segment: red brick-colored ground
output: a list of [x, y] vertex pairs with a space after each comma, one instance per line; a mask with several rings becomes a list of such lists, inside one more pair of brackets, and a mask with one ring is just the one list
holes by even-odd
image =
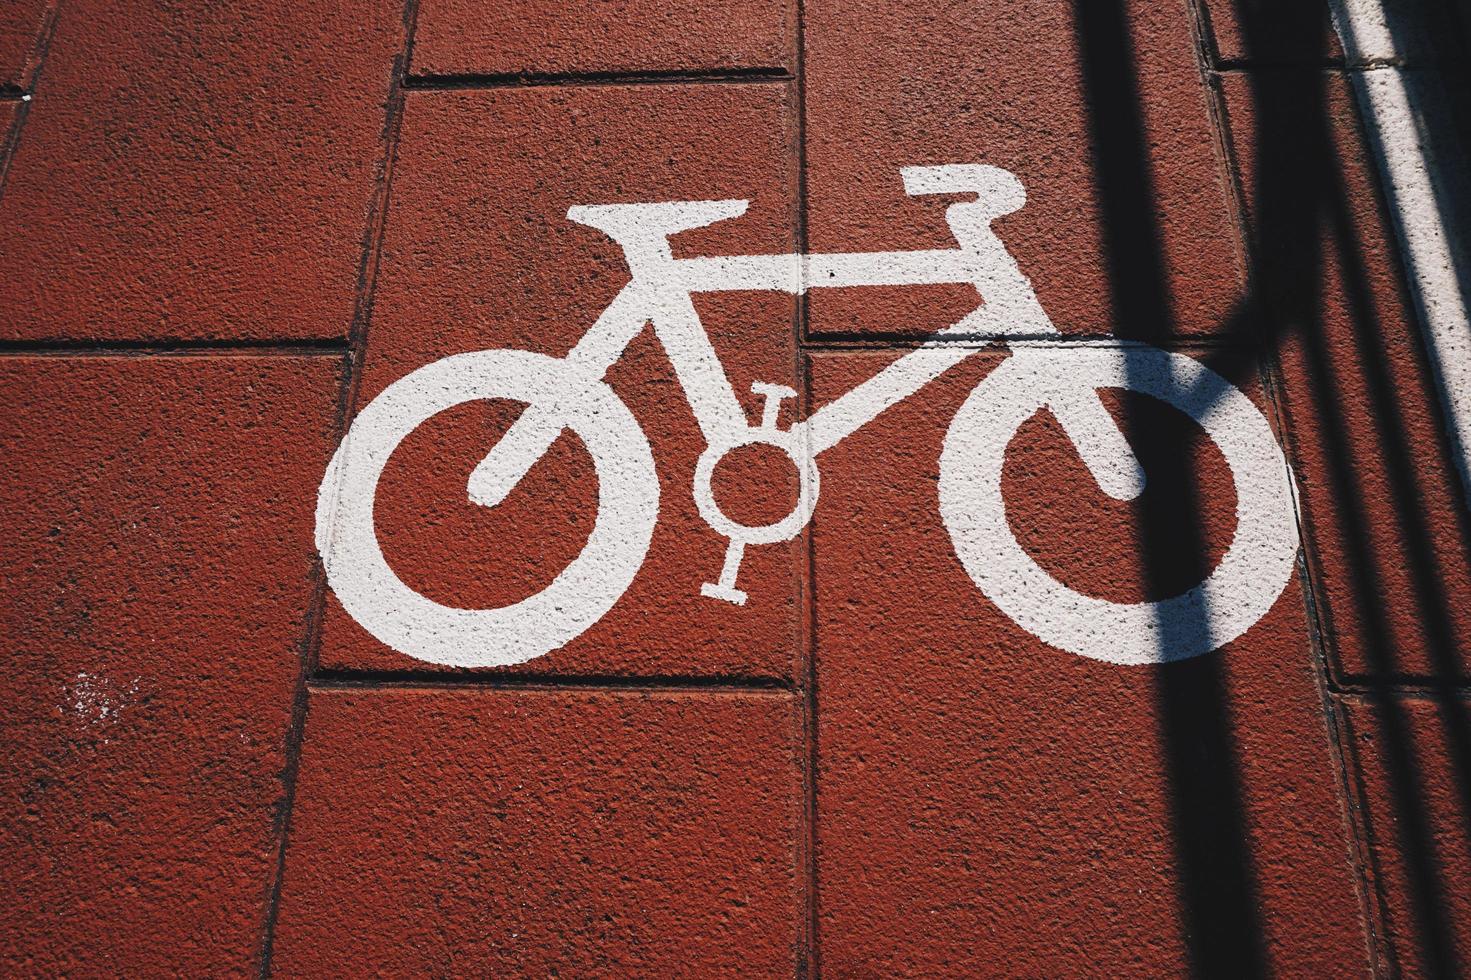
[[[0, 767], [0, 961], [9, 975], [617, 975], [764, 976], [1451, 974], [1471, 963], [1471, 711], [1471, 528], [1381, 188], [1326, 9], [1231, 0], [919, 3], [871, 0], [475, 4], [453, 0], [217, 5], [55, 0], [0, 12], [0, 483], [7, 765]], [[936, 503], [949, 420], [1009, 353], [993, 343], [825, 453], [813, 522], [791, 542], [750, 548], [739, 572], [745, 606], [702, 597], [725, 552], [690, 495], [704, 439], [664, 353], [646, 329], [605, 377], [648, 435], [659, 481], [659, 517], [642, 570], [606, 617], [552, 653], [509, 668], [445, 668], [393, 650], [356, 621], [327, 584], [313, 534], [318, 484], [350, 421], [396, 380], [447, 355], [499, 347], [565, 356], [629, 278], [619, 247], [565, 215], [573, 204], [748, 198], [746, 214], [675, 238], [678, 256], [953, 248], [943, 198], [906, 197], [900, 166], [986, 162], [1019, 175], [1029, 202], [994, 225], [1060, 331], [1055, 364], [1115, 337], [1153, 343], [1210, 365], [1270, 419], [1294, 473], [1302, 546], [1297, 571], [1256, 626], [1212, 654], [1168, 664], [1122, 667], [1053, 648], [1003, 614], [966, 575]], [[1011, 530], [1034, 560], [1084, 593], [1123, 603], [1174, 595], [1219, 561], [1239, 527], [1229, 466], [1190, 418], [1147, 397], [1108, 392], [1150, 480], [1135, 502], [1106, 498], [1053, 417], [1039, 412], [1012, 439], [1002, 482]], [[393, 452], [375, 498], [378, 544], [406, 584], [446, 606], [496, 608], [547, 587], [588, 541], [599, 496], [585, 444], [564, 433], [500, 508], [470, 504], [465, 481], [520, 411], [508, 401], [475, 401], [434, 416]], [[977, 305], [969, 285], [700, 295], [694, 305], [748, 415], [760, 414], [752, 380], [793, 387], [781, 425], [826, 405]], [[785, 513], [799, 480], [781, 458], [716, 469], [715, 497], [753, 523]]]

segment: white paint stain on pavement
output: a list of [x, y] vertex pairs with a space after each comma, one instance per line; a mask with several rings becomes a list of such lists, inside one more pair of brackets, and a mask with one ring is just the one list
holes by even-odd
[[[125, 686], [120, 686], [105, 675], [81, 672], [63, 689], [63, 703], [59, 706], [62, 712], [86, 729], [96, 732], [104, 731], [116, 724], [124, 710], [130, 705], [137, 694], [139, 678], [134, 678]], [[106, 744], [110, 741], [105, 737], [101, 740]]]

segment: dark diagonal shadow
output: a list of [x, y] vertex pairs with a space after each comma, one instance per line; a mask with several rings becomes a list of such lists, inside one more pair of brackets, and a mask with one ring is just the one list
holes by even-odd
[[[1251, 86], [1257, 126], [1254, 201], [1253, 281], [1268, 340], [1279, 344], [1290, 336], [1299, 344], [1305, 369], [1303, 392], [1321, 436], [1334, 505], [1347, 532], [1330, 546], [1344, 549], [1339, 557], [1350, 571], [1350, 594], [1319, 595], [1331, 643], [1335, 607], [1348, 603], [1361, 632], [1359, 639], [1379, 674], [1397, 674], [1396, 638], [1382, 601], [1388, 591], [1369, 533], [1374, 521], [1350, 440], [1351, 425], [1339, 373], [1323, 320], [1322, 300], [1325, 226], [1343, 206], [1334, 146], [1328, 120], [1323, 76], [1316, 72], [1261, 72]], [[1406, 717], [1398, 701], [1384, 688], [1373, 699], [1381, 709], [1382, 742], [1401, 840], [1400, 847], [1410, 881], [1426, 966], [1436, 973], [1454, 972], [1455, 959], [1436, 870], [1439, 863], [1422, 804], [1424, 794]], [[1350, 292], [1358, 292], [1352, 282], [1363, 274], [1351, 252], [1340, 244], [1334, 251], [1351, 262], [1342, 271]], [[1380, 404], [1394, 397], [1384, 378], [1368, 378]], [[1407, 473], [1396, 458], [1395, 494], [1403, 500]], [[1362, 300], [1350, 306], [1358, 319], [1366, 314]], [[1381, 418], [1380, 444], [1391, 441]], [[1318, 545], [1308, 528], [1308, 548]], [[1360, 322], [1359, 330], [1373, 329], [1373, 323]]]
[[[1294, 396], [1322, 437], [1331, 501], [1347, 531], [1341, 540], [1316, 543], [1309, 528], [1305, 547], [1332, 546], [1349, 570], [1349, 587], [1326, 596], [1313, 589], [1331, 645], [1334, 618], [1359, 624], [1370, 675], [1353, 679], [1377, 711], [1398, 852], [1407, 880], [1414, 930], [1411, 942], [1421, 970], [1432, 975], [1454, 975], [1460, 967], [1447, 907], [1444, 866], [1426, 809], [1426, 778], [1399, 692], [1414, 664], [1430, 663], [1430, 676], [1412, 678], [1435, 698], [1458, 788], [1462, 825], [1471, 842], [1471, 729], [1461, 693], [1466, 680], [1467, 638], [1458, 637], [1433, 534], [1456, 534], [1471, 552], [1471, 526], [1462, 510], [1456, 528], [1434, 527], [1423, 503], [1449, 488], [1425, 485], [1417, 454], [1450, 452], [1412, 434], [1400, 392], [1382, 354], [1385, 344], [1360, 234], [1394, 235], [1391, 228], [1359, 228], [1339, 156], [1357, 148], [1336, 146], [1330, 119], [1327, 6], [1308, 0], [1236, 0], [1247, 64], [1281, 62], [1285, 51], [1306, 68], [1262, 69], [1246, 73], [1254, 118], [1248, 296], [1201, 360], [1232, 381], [1243, 381], [1289, 343], [1295, 345], [1305, 374]], [[1193, 970], [1198, 975], [1251, 976], [1269, 972], [1257, 881], [1242, 801], [1241, 772], [1221, 657], [1210, 655], [1157, 669], [1162, 748], [1167, 767], [1184, 931]], [[1147, 339], [1173, 336], [1175, 324], [1127, 10], [1121, 0], [1074, 0], [1117, 334]], [[1211, 570], [1202, 534], [1181, 537], [1180, 526], [1200, 528], [1204, 500], [1185, 445], [1154, 455], [1176, 469], [1150, 475], [1185, 489], [1181, 515], [1145, 514], [1140, 540], [1153, 587], [1176, 581], [1183, 563], [1198, 581]], [[1401, 567], [1411, 584], [1420, 637], [1399, 637], [1384, 605], [1389, 588], [1381, 569]], [[1388, 483], [1388, 502], [1366, 483], [1353, 449], [1364, 439], [1364, 417]], [[1396, 555], [1378, 553], [1370, 530], [1384, 505], [1392, 509], [1400, 543]], [[1193, 645], [1207, 623], [1159, 622], [1162, 646]], [[1330, 263], [1337, 271], [1345, 322], [1326, 322], [1324, 305]], [[1131, 442], [1159, 439], [1145, 416], [1131, 410], [1124, 418]], [[1355, 385], [1344, 385], [1345, 364], [1358, 373]], [[1414, 367], [1431, 378], [1423, 358]]]
[[[1220, 657], [1208, 655], [1155, 668], [1162, 752], [1166, 766], [1185, 941], [1194, 974], [1241, 977], [1267, 973], [1255, 870], [1246, 833], [1236, 748]], [[1074, 0], [1104, 233], [1116, 332], [1124, 336], [1157, 337], [1170, 334], [1174, 318], [1159, 229], [1155, 221], [1157, 205], [1128, 15], [1121, 0]], [[1180, 506], [1190, 520], [1162, 514], [1145, 519], [1140, 538], [1151, 592], [1164, 595], [1183, 569], [1196, 582], [1209, 574], [1206, 544], [1200, 532], [1202, 509], [1188, 451], [1157, 454], [1173, 472], [1151, 472], [1150, 477], [1187, 489]], [[1160, 643], [1167, 649], [1199, 645], [1209, 622], [1176, 618], [1158, 622]], [[1125, 431], [1133, 445], [1159, 438], [1139, 411], [1126, 409]], [[1182, 540], [1180, 527], [1197, 529]]]
[[[1412, 951], [1427, 975], [1458, 975], [1460, 968], [1453, 925], [1447, 915], [1445, 868], [1427, 810], [1426, 777], [1399, 686], [1407, 680], [1432, 691], [1439, 705], [1446, 746], [1459, 790], [1462, 830], [1471, 841], [1471, 730], [1458, 689], [1465, 680], [1466, 639], [1457, 636], [1433, 535], [1459, 535], [1463, 545], [1471, 540], [1464, 511], [1457, 510], [1457, 527], [1433, 527], [1423, 504], [1438, 494], [1455, 495], [1455, 487], [1427, 486], [1416, 456], [1450, 451], [1412, 434], [1402, 405], [1417, 393], [1401, 391], [1390, 371], [1381, 325], [1392, 312], [1377, 309], [1360, 234], [1368, 232], [1393, 243], [1393, 230], [1386, 225], [1360, 230], [1355, 221], [1341, 161], [1357, 147], [1336, 145], [1328, 109], [1329, 73], [1311, 70], [1256, 71], [1248, 75], [1255, 119], [1252, 256], [1253, 300], [1269, 351], [1296, 342], [1304, 360], [1307, 407], [1323, 439], [1332, 501], [1345, 532], [1334, 542], [1316, 542], [1309, 527], [1307, 546], [1337, 547], [1349, 574], [1349, 588], [1319, 596], [1331, 645], [1334, 621], [1358, 623], [1370, 673], [1358, 680], [1375, 712], [1394, 828], [1377, 828], [1378, 846], [1395, 845], [1405, 874], [1413, 935], [1397, 935], [1389, 950]], [[1239, 17], [1248, 53], [1281, 45], [1283, 7], [1304, 7], [1290, 19], [1306, 65], [1318, 65], [1328, 54], [1311, 46], [1327, 36], [1326, 11], [1315, 5], [1267, 5], [1238, 0]], [[1381, 569], [1399, 567], [1408, 575], [1419, 637], [1399, 635], [1384, 606], [1391, 593]], [[1388, 485], [1388, 501], [1364, 479], [1351, 435], [1357, 415], [1360, 441], [1370, 436]], [[1345, 315], [1342, 323], [1325, 322], [1323, 269], [1329, 261], [1336, 265]], [[1392, 509], [1399, 547], [1394, 554], [1377, 553], [1374, 535], [1375, 503]], [[1420, 378], [1434, 375], [1412, 343]], [[1347, 403], [1355, 386], [1365, 392], [1362, 405]], [[1423, 661], [1429, 664], [1429, 677], [1411, 675]], [[1356, 371], [1358, 385], [1345, 384], [1344, 370]]]

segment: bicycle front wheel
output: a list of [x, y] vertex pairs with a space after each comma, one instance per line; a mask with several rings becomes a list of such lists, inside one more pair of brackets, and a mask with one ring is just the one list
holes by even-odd
[[[525, 351], [493, 350], [454, 355], [427, 365], [394, 382], [357, 415], [331, 462], [318, 494], [315, 538], [332, 589], [348, 612], [375, 637], [401, 653], [432, 663], [463, 667], [502, 666], [524, 662], [561, 647], [598, 621], [626, 591], [644, 560], [657, 518], [659, 486], [649, 443], [630, 412], [605, 383], [567, 361]], [[410, 432], [434, 415], [465, 402], [482, 399], [509, 399], [536, 406], [540, 415], [574, 432], [592, 457], [599, 486], [597, 515], [585, 548], [544, 590], [512, 605], [491, 609], [462, 609], [441, 605], [407, 587], [383, 557], [374, 526], [374, 502], [380, 477], [393, 451]]]
[[[1295, 569], [1297, 533], [1288, 467], [1269, 423], [1251, 401], [1225, 378], [1189, 357], [1142, 345], [1015, 353], [975, 389], [957, 413], [947, 433], [940, 461], [940, 510], [958, 557], [974, 582], [994, 604], [1025, 629], [1052, 646], [1090, 658], [1122, 665], [1139, 665], [1187, 659], [1219, 648], [1247, 631], [1271, 608]], [[1007, 520], [1001, 486], [1006, 447], [1021, 425], [1047, 405], [1048, 392], [1061, 384], [1132, 390], [1158, 399], [1190, 415], [1219, 447], [1231, 472], [1237, 493], [1236, 532], [1226, 554], [1205, 580], [1182, 594], [1155, 602], [1119, 603], [1079, 593], [1053, 578], [1019, 544]]]

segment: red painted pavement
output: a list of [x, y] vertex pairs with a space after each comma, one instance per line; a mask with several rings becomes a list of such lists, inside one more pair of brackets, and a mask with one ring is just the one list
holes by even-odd
[[[698, 85], [669, 91], [661, 87], [530, 88], [473, 92], [414, 92], [407, 100], [359, 404], [407, 372], [448, 354], [488, 347], [523, 348], [560, 354], [570, 349], [627, 280], [621, 254], [602, 234], [565, 221], [566, 208], [581, 201], [750, 196], [754, 199], [747, 216], [681, 237], [681, 248], [697, 253], [779, 252], [793, 248], [795, 108], [785, 85]], [[663, 420], [647, 427], [660, 468], [661, 516], [648, 562], [627, 596], [593, 632], [523, 668], [536, 673], [793, 677], [800, 653], [799, 548], [783, 544], [751, 552], [745, 572], [753, 597], [746, 607], [688, 600], [719, 573], [725, 542], [700, 521], [690, 494], [700, 432], [671, 377], [667, 359], [647, 332], [609, 376], [639, 418]], [[420, 429], [388, 474], [378, 498], [388, 559], [425, 594], [468, 608], [505, 604], [543, 587], [586, 543], [595, 496], [588, 458], [569, 434], [493, 517], [466, 500], [464, 485], [482, 447], [516, 417], [510, 402], [483, 408], [467, 406]], [[792, 298], [781, 294], [748, 292], [701, 298], [697, 307], [732, 377], [798, 384]], [[328, 607], [320, 662], [326, 668], [435, 669], [389, 649], [365, 633], [333, 600]], [[790, 472], [772, 467], [773, 486], [747, 485], [776, 517], [785, 510]], [[494, 126], [502, 139], [472, 155], [463, 150]], [[754, 417], [760, 403], [745, 389], [743, 399]]]
[[0, 10], [0, 84], [22, 88], [28, 87], [33, 73], [40, 59], [47, 18], [54, 5], [46, 0], [14, 0]]
[[1206, 43], [1218, 61], [1230, 65], [1280, 67], [1288, 65], [1314, 68], [1343, 62], [1343, 50], [1332, 24], [1328, 5], [1303, 2], [1273, 3], [1268, 0], [1205, 0], [1201, 7]]
[[4, 443], [25, 465], [7, 467], [0, 488], [7, 517], [3, 625], [8, 640], [6, 764], [0, 777], [0, 847], [6, 855], [5, 956], [11, 975], [239, 974], [259, 964], [263, 904], [275, 863], [287, 739], [302, 636], [311, 600], [310, 489], [328, 454], [339, 371], [336, 359], [283, 357], [8, 357], [0, 365], [0, 416]]
[[[805, 75], [810, 246], [816, 251], [947, 247], [952, 239], [935, 201], [904, 197], [896, 180], [899, 166], [964, 160], [998, 164], [1015, 172], [1027, 187], [1028, 204], [996, 224], [1059, 329], [1067, 333], [1108, 334], [1137, 338], [1219, 332], [1239, 291], [1240, 260], [1226, 202], [1226, 177], [1213, 145], [1209, 109], [1192, 46], [1189, 16], [1184, 4], [1144, 5], [1113, 34], [1106, 23], [1080, 35], [1080, 8], [1054, 2], [905, 5], [875, 1], [819, 0], [807, 4]], [[1121, 97], [1140, 108], [1143, 139], [1154, 153], [1138, 161], [1150, 193], [1151, 242], [1121, 241], [1123, 248], [1158, 247], [1163, 287], [1171, 293], [1169, 311], [1154, 308], [1139, 295], [1112, 296], [1110, 234], [1134, 234], [1108, 212], [1101, 186], [1124, 179], [1098, 151], [1130, 124], [1114, 101]], [[811, 328], [814, 334], [928, 334], [975, 308], [974, 289], [949, 288], [836, 291], [813, 295]]]
[[[1266, 323], [1284, 332], [1280, 346], [1284, 410], [1290, 420], [1294, 460], [1330, 656], [1347, 676], [1405, 675], [1453, 680], [1471, 671], [1471, 550], [1458, 527], [1465, 514], [1457, 499], [1456, 474], [1445, 454], [1435, 451], [1443, 431], [1434, 379], [1421, 346], [1364, 144], [1355, 124], [1351, 91], [1339, 74], [1262, 71], [1251, 81], [1229, 77], [1221, 85], [1249, 221], [1281, 229], [1302, 209], [1284, 200], [1302, 180], [1323, 188], [1322, 224], [1301, 234], [1299, 242], [1273, 233], [1260, 257]], [[1271, 148], [1284, 129], [1313, 126], [1283, 93], [1298, 89], [1306, 78], [1321, 95], [1323, 115], [1318, 124], [1332, 167], [1293, 165], [1290, 158], [1304, 159], [1303, 139]], [[1265, 158], [1284, 186], [1260, 178]], [[1308, 264], [1321, 265], [1316, 275], [1303, 275]]]
[[274, 962], [284, 974], [484, 974], [791, 975], [795, 969], [802, 889], [796, 843], [801, 804], [798, 707], [790, 694], [533, 692], [332, 690], [314, 693], [306, 744]]
[[[1193, 926], [1179, 894], [1179, 878], [1221, 858], [1173, 839], [1172, 827], [1190, 823], [1193, 801], [1170, 795], [1193, 781], [1180, 763], [1209, 771], [1195, 791], [1222, 811], [1234, 802], [1216, 780], [1238, 783], [1237, 813], [1214, 812], [1213, 820], [1238, 821], [1264, 953], [1284, 973], [1329, 973], [1360, 941], [1356, 898], [1340, 831], [1342, 816], [1299, 589], [1291, 587], [1255, 629], [1214, 656], [1156, 668], [1125, 670], [1046, 647], [969, 589], [931, 504], [944, 422], [991, 360], [978, 358], [923, 406], [901, 405], [837, 449], [825, 472], [833, 489], [816, 516], [820, 905], [824, 965], [836, 974], [982, 974], [997, 962], [1028, 976], [1071, 972], [1081, 963], [1101, 975], [1177, 973], [1192, 965], [1179, 936]], [[1145, 533], [1184, 538], [1203, 526], [1208, 556], [1230, 538], [1234, 500], [1220, 459], [1202, 439], [1192, 442], [1202, 513], [1177, 503], [1189, 488], [1171, 477], [1170, 459], [1144, 457], [1152, 487], [1131, 506], [1112, 503], [1096, 490], [1055, 424], [1036, 417], [1012, 442], [1005, 485], [1014, 526], [1031, 553], [1087, 593], [1129, 602], [1146, 599], [1184, 570], [1140, 559], [1138, 541]], [[1217, 675], [1233, 731], [1229, 753], [1215, 752], [1206, 730], [1164, 700], [1194, 695], [1193, 713], [1209, 710], [1201, 693]], [[876, 355], [826, 355], [811, 359], [815, 401], [873, 371]], [[1146, 426], [1193, 428], [1185, 418], [1145, 402]], [[1234, 837], [1197, 822], [1196, 831], [1220, 847]], [[1211, 884], [1224, 893], [1230, 867]]]
[[1467, 795], [1464, 773], [1468, 726], [1466, 708], [1458, 699], [1412, 698], [1368, 698], [1356, 695], [1343, 698], [1339, 703], [1354, 762], [1358, 830], [1368, 847], [1368, 880], [1376, 899], [1374, 932], [1382, 960], [1407, 974], [1432, 973], [1470, 955], [1471, 906], [1462, 883], [1471, 867], [1471, 837], [1465, 818]]
[[657, 0], [625, 0], [619, 3], [580, 3], [575, 0], [511, 0], [488, 7], [470, 0], [428, 0], [421, 5], [411, 70], [417, 75], [448, 76], [562, 75], [588, 73], [754, 70], [790, 70], [795, 62], [798, 0], [717, 0], [696, 4], [670, 4]]
[[[1160, 4], [730, 0], [716, 4], [383, 2], [229, 6], [61, 0], [10, 5], [0, 19], [0, 446], [8, 760], [0, 775], [4, 972], [16, 975], [503, 975], [880, 976], [1453, 973], [1471, 958], [1471, 735], [1465, 701], [1471, 534], [1389, 218], [1324, 9], [1205, 0]], [[659, 516], [642, 570], [602, 620], [556, 650], [517, 666], [469, 670], [424, 663], [373, 638], [327, 587], [313, 531], [318, 485], [348, 423], [409, 372], [455, 354], [502, 347], [564, 357], [628, 280], [623, 253], [598, 230], [566, 220], [571, 205], [749, 198], [745, 215], [675, 237], [674, 256], [953, 248], [942, 197], [905, 196], [900, 166], [984, 162], [1016, 173], [1029, 201], [994, 225], [1064, 339], [1046, 353], [1059, 378], [1090, 344], [1143, 339], [1212, 367], [1269, 422], [1293, 471], [1302, 558], [1261, 621], [1217, 651], [1169, 665], [1120, 666], [1051, 647], [1001, 611], [966, 573], [939, 509], [941, 443], [967, 393], [1016, 355], [992, 344], [824, 453], [813, 523], [791, 541], [749, 548], [739, 572], [745, 606], [703, 597], [725, 554], [690, 495], [704, 439], [664, 353], [645, 329], [605, 378], [648, 436], [659, 482]], [[1112, 389], [1102, 398], [1144, 464], [1148, 489], [1132, 503], [1104, 496], [1053, 414], [1039, 411], [1011, 439], [1001, 482], [1009, 530], [1036, 563], [1080, 593], [1124, 604], [1179, 594], [1217, 564], [1241, 526], [1230, 465], [1189, 415]], [[514, 402], [477, 400], [432, 417], [393, 452], [376, 493], [375, 542], [410, 589], [456, 609], [499, 607], [547, 587], [588, 542], [598, 495], [586, 444], [565, 432], [498, 508], [468, 503], [468, 475], [519, 415]], [[972, 286], [701, 294], [694, 305], [752, 424], [762, 410], [752, 380], [794, 387], [779, 426], [817, 411], [977, 305]], [[799, 481], [785, 460], [751, 449], [716, 468], [714, 497], [743, 521], [780, 518]]]
[[205, 10], [184, 6], [77, 0], [56, 21], [29, 118], [9, 164], [0, 229], [10, 283], [0, 294], [0, 337], [26, 341], [295, 340], [344, 336], [352, 318], [366, 216], [383, 152], [384, 103], [401, 32], [398, 10], [383, 2], [350, 9], [334, 3], [233, 5]]

